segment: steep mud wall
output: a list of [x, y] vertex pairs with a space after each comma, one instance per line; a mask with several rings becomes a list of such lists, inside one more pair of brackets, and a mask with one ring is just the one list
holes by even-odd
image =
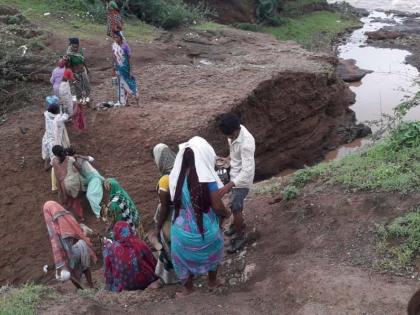
[[[264, 178], [277, 174], [282, 170], [289, 168], [298, 168], [308, 164], [312, 164], [321, 159], [324, 153], [340, 144], [351, 140], [352, 136], [350, 132], [338, 132], [344, 126], [354, 124], [354, 118], [349, 106], [353, 103], [354, 95], [340, 80], [336, 79], [335, 74], [319, 74], [286, 72], [279, 74], [271, 79], [263, 82], [244, 99], [236, 105], [232, 107], [231, 111], [237, 113], [241, 118], [243, 124], [252, 132], [256, 140], [256, 168], [257, 178]], [[216, 147], [223, 151], [226, 143], [210, 133], [206, 137], [211, 138]], [[215, 129], [217, 122], [212, 122], [210, 129]]]

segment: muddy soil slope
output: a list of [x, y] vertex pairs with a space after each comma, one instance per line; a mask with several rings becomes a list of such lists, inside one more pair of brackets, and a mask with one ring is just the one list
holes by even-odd
[[[240, 114], [244, 123], [257, 138], [257, 169], [260, 177], [272, 174], [285, 167], [302, 165], [320, 157], [326, 148], [333, 147], [347, 138], [347, 131], [352, 125], [352, 114], [348, 108], [353, 98], [342, 82], [336, 79], [332, 62], [325, 55], [314, 55], [291, 43], [279, 43], [270, 37], [259, 34], [226, 29], [205, 32], [190, 31], [163, 35], [156, 43], [144, 45], [132, 43], [134, 71], [140, 82], [141, 107], [132, 106], [104, 111], [88, 109], [88, 130], [83, 133], [76, 132], [69, 126], [70, 140], [79, 152], [96, 156], [98, 169], [105, 177], [116, 177], [139, 205], [145, 225], [150, 224], [156, 205], [155, 186], [158, 176], [151, 155], [152, 147], [159, 142], [166, 142], [175, 149], [177, 144], [197, 134], [204, 136], [214, 145], [219, 153], [226, 151], [226, 143], [217, 130], [215, 121], [217, 116], [225, 112], [234, 111]], [[43, 132], [42, 104], [7, 116], [8, 120], [0, 127], [0, 157], [3, 186], [0, 202], [0, 236], [4, 244], [0, 251], [0, 283], [12, 282], [17, 283], [42, 277], [41, 266], [51, 260], [50, 247], [41, 211], [42, 203], [57, 196], [51, 193], [49, 173], [42, 171], [41, 140]], [[94, 87], [93, 99], [95, 103], [114, 99], [114, 89], [111, 85], [110, 43], [92, 40], [83, 42], [91, 70]], [[66, 40], [51, 36], [48, 43], [49, 47], [58, 51], [65, 50]], [[103, 227], [89, 215], [87, 224], [100, 231]]]
[[[250, 225], [261, 233], [261, 238], [241, 253], [226, 256], [220, 271], [225, 283], [215, 292], [209, 294], [205, 281], [198, 281], [197, 293], [182, 299], [173, 298], [180, 286], [168, 286], [158, 291], [126, 292], [114, 294], [100, 290], [86, 294], [75, 293], [71, 286], [57, 288], [57, 296], [40, 307], [40, 314], [118, 314], [123, 311], [129, 314], [276, 314], [316, 315], [367, 314], [377, 315], [388, 314], [403, 315], [410, 296], [418, 287], [417, 272], [411, 277], [399, 277], [375, 271], [371, 268], [376, 259], [375, 236], [375, 224], [386, 223], [420, 201], [420, 196], [403, 197], [388, 193], [348, 193], [339, 188], [323, 187], [321, 182], [306, 188], [297, 200], [276, 202], [276, 198], [252, 194], [248, 200], [245, 215]], [[95, 277], [99, 288], [103, 279], [98, 273]]]

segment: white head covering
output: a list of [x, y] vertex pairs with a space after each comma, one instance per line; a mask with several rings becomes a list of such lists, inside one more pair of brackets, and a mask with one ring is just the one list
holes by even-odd
[[171, 171], [173, 167], [176, 155], [166, 144], [160, 143], [154, 147], [153, 152], [155, 162], [158, 168], [161, 175], [168, 175]]
[[195, 165], [198, 177], [200, 183], [205, 183], [216, 182], [219, 188], [223, 188], [223, 184], [215, 171], [216, 154], [212, 146], [203, 138], [197, 136], [192, 138], [187, 142], [179, 145], [179, 151], [175, 160], [174, 166], [169, 176], [171, 200], [174, 201], [175, 192], [182, 165], [183, 156], [186, 148], [191, 148], [194, 153]]

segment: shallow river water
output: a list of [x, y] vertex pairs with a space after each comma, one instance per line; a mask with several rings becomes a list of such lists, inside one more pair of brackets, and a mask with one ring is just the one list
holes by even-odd
[[[356, 60], [356, 65], [363, 69], [372, 70], [373, 72], [365, 76], [362, 81], [355, 84], [351, 84], [350, 88], [356, 95], [356, 102], [351, 108], [355, 111], [358, 122], [364, 122], [381, 119], [382, 114], [392, 114], [394, 107], [404, 101], [412, 97], [420, 90], [419, 79], [419, 73], [416, 68], [406, 63], [405, 59], [411, 53], [404, 50], [372, 47], [366, 44], [367, 37], [365, 33], [371, 31], [375, 31], [389, 24], [376, 21], [379, 19], [392, 19], [397, 23], [402, 23], [404, 19], [382, 12], [372, 11], [368, 17], [362, 17], [363, 27], [353, 32], [344, 45], [338, 47], [338, 56], [344, 59], [352, 59]], [[327, 156], [327, 160], [339, 158], [348, 154], [358, 149], [369, 141], [359, 139], [332, 152]], [[412, 110], [406, 116], [406, 120], [416, 120], [420, 119], [420, 107]], [[369, 3], [378, 2], [382, 1], [369, 1]]]
[[[408, 12], [420, 12], [420, 1], [416, 0], [345, 0], [350, 4], [355, 7], [371, 10], [379, 9], [384, 10], [396, 10]], [[345, 2], [342, 0], [327, 0], [331, 3], [336, 2]]]

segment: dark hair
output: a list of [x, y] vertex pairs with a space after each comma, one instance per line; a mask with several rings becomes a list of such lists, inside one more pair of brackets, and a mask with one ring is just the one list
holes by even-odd
[[70, 156], [74, 156], [76, 154], [76, 150], [72, 147], [67, 147], [69, 148], [64, 149], [66, 155]]
[[61, 164], [62, 163], [63, 163], [66, 157], [66, 153], [64, 149], [61, 145], [54, 145], [52, 149], [53, 154], [59, 158]]
[[232, 135], [235, 131], [240, 129], [240, 120], [238, 116], [236, 114], [232, 113], [226, 113], [221, 116], [219, 122], [219, 127], [223, 134], [229, 136], [227, 135]]
[[56, 106], [52, 105], [54, 106], [49, 106], [47, 110], [49, 112], [53, 114], [58, 114], [60, 111], [60, 109], [58, 105]]
[[122, 40], [123, 40], [123, 36], [120, 31], [116, 31], [115, 30], [114, 35], [117, 36]]
[[193, 207], [197, 223], [198, 228], [204, 239], [203, 213], [207, 213], [211, 206], [210, 193], [207, 183], [200, 183], [198, 177], [195, 166], [195, 159], [193, 150], [190, 148], [185, 148], [181, 169], [176, 188], [174, 200], [175, 212], [174, 220], [178, 217], [180, 209], [182, 205], [182, 191], [186, 176], [187, 178], [188, 188], [190, 195], [191, 203]]

